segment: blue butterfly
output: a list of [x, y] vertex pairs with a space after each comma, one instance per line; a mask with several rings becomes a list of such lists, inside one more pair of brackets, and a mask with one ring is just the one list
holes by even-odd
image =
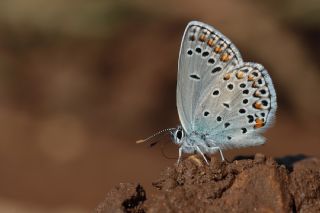
[[199, 153], [208, 164], [205, 154], [212, 154], [219, 151], [223, 161], [224, 158], [221, 150], [228, 149], [260, 145], [265, 143], [265, 138], [261, 135], [272, 123], [274, 119], [277, 106], [276, 99], [276, 93], [271, 79], [268, 73], [262, 65], [250, 62], [244, 62], [238, 50], [230, 40], [213, 27], [198, 21], [191, 21], [187, 26], [184, 33], [180, 49], [178, 69], [177, 92], [177, 106], [179, 117], [181, 124], [176, 128], [165, 129], [157, 133], [146, 139], [137, 141], [139, 143], [149, 141], [161, 135], [168, 133], [172, 136], [173, 142], [179, 146], [179, 154], [178, 163], [183, 153]]

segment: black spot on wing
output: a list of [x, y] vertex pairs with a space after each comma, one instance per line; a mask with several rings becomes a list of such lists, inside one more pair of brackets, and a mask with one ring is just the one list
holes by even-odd
[[229, 90], [233, 90], [233, 86], [234, 87], [232, 83], [231, 83], [227, 85], [227, 87]]
[[208, 63], [213, 64], [215, 63], [215, 60], [212, 58], [211, 57], [208, 61]]
[[229, 108], [231, 106], [227, 103], [223, 103], [223, 106], [227, 108]]
[[214, 90], [212, 94], [215, 96], [219, 95], [219, 90], [215, 90], [215, 92]]
[[243, 134], [247, 132], [247, 129], [245, 128], [241, 128]]
[[204, 51], [202, 54], [203, 57], [207, 57], [209, 54], [209, 52], [208, 51]]
[[248, 122], [251, 123], [254, 121], [254, 117], [252, 115], [248, 115], [247, 118], [248, 118]]
[[220, 67], [215, 67], [212, 71], [212, 73], [215, 73], [221, 71], [223, 69]]
[[242, 108], [242, 109], [239, 110], [239, 113], [243, 114], [247, 111], [246, 110]]
[[249, 94], [249, 90], [248, 89], [244, 89], [246, 90], [243, 90], [243, 94]]
[[190, 77], [191, 78], [195, 80], [200, 80], [200, 77], [199, 76], [195, 74], [191, 74]]
[[265, 89], [261, 89], [260, 92], [263, 96], [264, 95], [266, 94], [266, 90]]

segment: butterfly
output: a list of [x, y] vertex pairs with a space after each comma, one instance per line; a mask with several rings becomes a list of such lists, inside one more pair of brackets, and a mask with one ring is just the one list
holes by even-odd
[[183, 153], [197, 153], [201, 155], [208, 164], [205, 154], [213, 154], [219, 151], [223, 161], [225, 159], [221, 150], [236, 148], [260, 145], [265, 143], [266, 139], [261, 135], [273, 122], [277, 106], [276, 97], [276, 93], [272, 81], [267, 71], [261, 64], [250, 62], [244, 62], [239, 51], [233, 43], [224, 35], [210, 25], [197, 21], [192, 21], [187, 25], [182, 39], [179, 56], [177, 84], [177, 106], [179, 117], [181, 124], [176, 128], [171, 128], [165, 129], [157, 133], [146, 139], [137, 141], [139, 143], [153, 140], [158, 137], [169, 133], [173, 140], [173, 142], [179, 146], [179, 153], [178, 164]]

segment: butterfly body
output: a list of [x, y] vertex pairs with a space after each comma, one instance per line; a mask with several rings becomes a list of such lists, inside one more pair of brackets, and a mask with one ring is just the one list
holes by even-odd
[[198, 153], [204, 156], [204, 154], [212, 154], [219, 151], [223, 159], [221, 150], [235, 148], [259, 145], [264, 143], [265, 139], [261, 134], [272, 124], [277, 106], [276, 101], [276, 94], [270, 77], [268, 73], [262, 65], [250, 62], [244, 62], [238, 50], [232, 42], [217, 30], [210, 26], [201, 22], [195, 21], [191, 21], [187, 26], [182, 39], [180, 50], [178, 68], [177, 93], [177, 107], [181, 126], [170, 130], [174, 143], [179, 144], [179, 159], [182, 153]]

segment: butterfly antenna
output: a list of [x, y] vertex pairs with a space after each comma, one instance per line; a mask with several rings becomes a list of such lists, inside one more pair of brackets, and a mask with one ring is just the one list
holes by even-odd
[[136, 141], [137, 144], [151, 141], [153, 142], [150, 144], [151, 146], [155, 145], [158, 141], [157, 139], [159, 139], [159, 137], [171, 132], [175, 130], [175, 128], [169, 128], [162, 130], [145, 139], [143, 139]]

